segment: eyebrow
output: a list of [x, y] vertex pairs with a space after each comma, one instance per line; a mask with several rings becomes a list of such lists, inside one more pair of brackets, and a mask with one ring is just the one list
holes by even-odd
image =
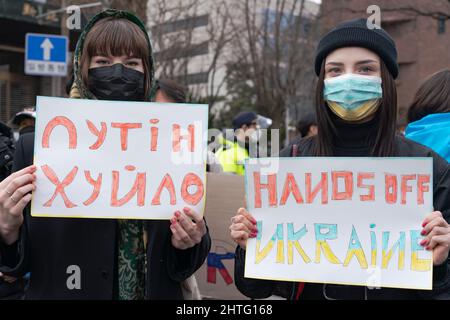
[[367, 60], [363, 60], [356, 63], [355, 65], [359, 65], [369, 63], [378, 63], [376, 62], [378, 61], [369, 59]]
[[[368, 63], [377, 63], [377, 61], [376, 60], [368, 59], [369, 60], [364, 60], [356, 62], [355, 65], [360, 65]], [[331, 62], [326, 63], [326, 65], [329, 65], [340, 66], [344, 65], [344, 63], [336, 62], [331, 61]]]
[[[96, 57], [109, 58], [113, 57], [115, 56], [110, 56], [106, 54], [97, 54], [92, 57]], [[141, 58], [135, 55], [129, 55], [131, 56], [125, 55], [119, 57], [126, 57], [128, 59], [141, 59]]]
[[325, 64], [327, 65], [331, 65], [340, 66], [345, 65], [343, 63], [335, 62], [329, 62]]

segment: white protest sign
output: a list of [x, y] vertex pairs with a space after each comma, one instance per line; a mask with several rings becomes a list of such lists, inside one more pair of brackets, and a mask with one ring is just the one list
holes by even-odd
[[421, 225], [426, 215], [432, 211], [432, 171], [432, 158], [276, 158], [278, 170], [269, 171], [252, 159], [246, 162], [247, 208], [257, 221], [258, 235], [247, 242], [245, 277], [289, 281], [354, 285], [373, 287], [391, 287], [432, 290], [432, 253], [421, 246]]
[[170, 219], [175, 211], [187, 206], [202, 214], [204, 209], [205, 187], [205, 158], [208, 111], [207, 105], [69, 99], [46, 97], [37, 97], [37, 113], [34, 162], [38, 169], [37, 173], [36, 190], [33, 194], [31, 215], [39, 217], [113, 218], [134, 219]]

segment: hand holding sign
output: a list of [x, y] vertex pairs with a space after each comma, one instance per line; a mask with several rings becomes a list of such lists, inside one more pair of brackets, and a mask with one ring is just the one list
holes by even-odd
[[443, 217], [441, 212], [436, 211], [429, 214], [424, 220], [423, 225], [422, 235], [427, 237], [419, 244], [426, 247], [427, 250], [433, 250], [433, 261], [434, 267], [443, 264], [447, 259], [449, 254], [450, 244], [450, 226], [447, 222]]
[[19, 230], [23, 222], [23, 210], [31, 199], [31, 192], [35, 190], [34, 182], [36, 178], [34, 174], [36, 170], [36, 166], [30, 166], [12, 174], [0, 183], [0, 237], [8, 244], [10, 244], [17, 240], [18, 236]]
[[242, 248], [245, 249], [246, 247], [246, 243], [249, 238], [254, 238], [257, 236], [258, 230], [256, 226], [257, 224], [256, 220], [253, 217], [245, 208], [240, 208], [237, 213], [236, 216], [232, 217], [231, 221], [232, 223], [229, 229], [230, 229], [232, 239]]
[[206, 234], [206, 226], [204, 222], [203, 217], [199, 215], [194, 211], [187, 207], [181, 212], [179, 211], [175, 212], [174, 217], [170, 220], [171, 222], [170, 228], [172, 232], [172, 245], [176, 248], [182, 250], [190, 248], [201, 242], [202, 237]]

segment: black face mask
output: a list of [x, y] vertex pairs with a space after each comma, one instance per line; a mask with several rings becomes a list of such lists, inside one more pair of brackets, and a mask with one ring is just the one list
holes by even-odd
[[120, 62], [111, 66], [101, 67], [89, 69], [88, 74], [88, 89], [94, 94], [97, 99], [102, 100], [136, 101], [144, 101], [144, 73], [125, 67]]

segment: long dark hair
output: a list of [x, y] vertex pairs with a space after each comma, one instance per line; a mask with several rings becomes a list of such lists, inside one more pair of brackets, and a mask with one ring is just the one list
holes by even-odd
[[414, 122], [430, 114], [450, 112], [450, 69], [445, 69], [434, 74], [424, 81], [416, 93], [412, 103], [408, 111], [408, 122]]
[[[383, 93], [382, 100], [375, 116], [377, 128], [376, 132], [376, 136], [371, 147], [371, 156], [384, 157], [393, 156], [394, 152], [394, 140], [396, 131], [397, 113], [397, 97], [396, 86], [393, 78], [383, 61], [380, 61], [381, 69], [382, 87]], [[318, 126], [318, 133], [315, 139], [315, 145], [314, 156], [333, 156], [334, 137], [337, 130], [332, 117], [332, 111], [326, 106], [323, 98], [323, 94], [325, 73], [325, 59], [322, 64], [316, 88], [316, 111]]]

